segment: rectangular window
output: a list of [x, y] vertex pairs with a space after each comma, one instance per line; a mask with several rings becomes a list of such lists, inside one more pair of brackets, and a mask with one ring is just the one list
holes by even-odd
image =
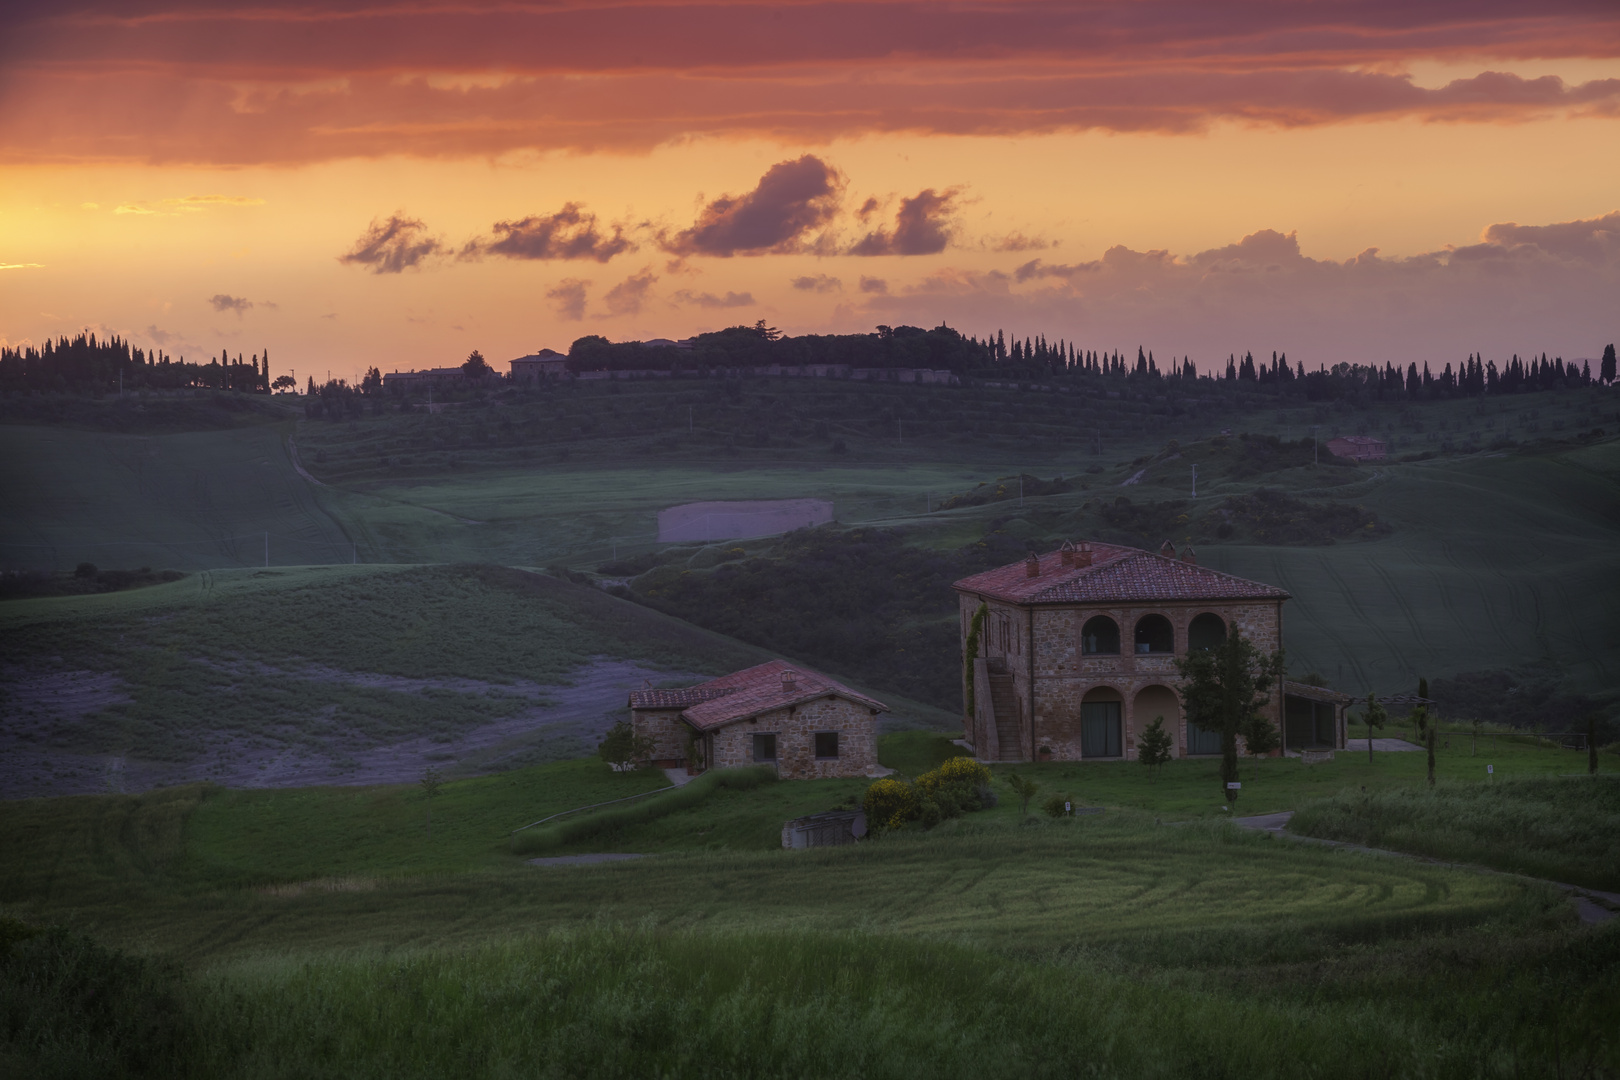
[[1082, 756], [1086, 758], [1101, 757], [1118, 757], [1122, 756], [1121, 743], [1121, 702], [1086, 702], [1081, 705]]
[[814, 737], [815, 758], [820, 759], [836, 759], [839, 755], [839, 736], [837, 732], [817, 732]]
[[753, 761], [758, 762], [773, 762], [777, 760], [776, 741], [777, 737], [775, 733], [755, 733], [753, 737]]

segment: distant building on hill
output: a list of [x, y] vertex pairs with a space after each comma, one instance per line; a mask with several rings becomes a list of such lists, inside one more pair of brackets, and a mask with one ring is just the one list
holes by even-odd
[[1334, 456], [1353, 460], [1383, 460], [1386, 455], [1386, 446], [1383, 440], [1368, 436], [1354, 435], [1338, 437], [1327, 441], [1325, 446]]
[[[965, 734], [980, 760], [1134, 760], [1142, 731], [1161, 716], [1177, 757], [1219, 755], [1221, 735], [1189, 721], [1182, 707], [1176, 659], [1219, 645], [1233, 628], [1267, 654], [1281, 646], [1284, 590], [1199, 566], [1191, 546], [1179, 554], [1168, 541], [1157, 553], [1115, 545], [1066, 543], [1062, 549], [956, 581], [963, 656], [975, 611], [984, 603], [986, 613], [973, 670], [974, 710], [964, 717]], [[1291, 683], [1274, 691], [1265, 712], [1282, 734], [1284, 752], [1344, 748], [1344, 695]]]
[[383, 374], [382, 379], [384, 389], [398, 388], [408, 390], [443, 384], [457, 384], [465, 382], [465, 374], [460, 366], [402, 372], [398, 371]]
[[566, 355], [544, 347], [536, 353], [510, 360], [510, 379], [515, 384], [535, 384], [550, 379], [566, 377], [568, 373]]
[[696, 771], [761, 763], [773, 764], [783, 779], [812, 779], [876, 775], [880, 769], [876, 758], [877, 716], [888, 707], [820, 674], [779, 659], [684, 689], [639, 689], [628, 696], [634, 734], [651, 739], [653, 764], [667, 768], [685, 766]]

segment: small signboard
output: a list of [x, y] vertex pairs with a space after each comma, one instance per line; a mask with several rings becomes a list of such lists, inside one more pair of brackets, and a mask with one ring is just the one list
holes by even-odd
[[1228, 782], [1226, 785], [1227, 789], [1240, 789], [1242, 785], [1240, 782]]
[[1487, 765], [1487, 771], [1488, 775], [1494, 774], [1494, 765]]

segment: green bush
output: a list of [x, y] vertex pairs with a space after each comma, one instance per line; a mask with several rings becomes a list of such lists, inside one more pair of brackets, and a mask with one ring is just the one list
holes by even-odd
[[1070, 812], [1068, 808], [1073, 804], [1070, 796], [1064, 793], [1054, 793], [1041, 804], [1041, 809], [1050, 817], [1056, 818], [1061, 817]]
[[758, 765], [708, 772], [681, 787], [670, 789], [637, 802], [607, 807], [513, 834], [509, 848], [516, 855], [533, 855], [555, 850], [581, 840], [615, 830], [652, 821], [678, 811], [698, 806], [720, 789], [748, 790], [776, 780], [776, 769], [769, 765]]
[[886, 777], [876, 781], [868, 787], [863, 799], [863, 808], [866, 814], [869, 829], [876, 832], [886, 829], [898, 828], [907, 822], [916, 818], [920, 810], [918, 794], [915, 788], [905, 781], [894, 777]]

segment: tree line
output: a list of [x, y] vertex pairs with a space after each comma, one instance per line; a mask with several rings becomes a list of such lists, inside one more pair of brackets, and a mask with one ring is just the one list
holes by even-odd
[[73, 338], [47, 339], [41, 347], [0, 347], [0, 392], [29, 391], [95, 395], [123, 390], [200, 388], [258, 393], [293, 387], [293, 379], [284, 375], [272, 382], [267, 352], [244, 360], [240, 352], [233, 360], [226, 351], [205, 363], [177, 360], [159, 350], [144, 351], [116, 335], [102, 339], [87, 331]]

